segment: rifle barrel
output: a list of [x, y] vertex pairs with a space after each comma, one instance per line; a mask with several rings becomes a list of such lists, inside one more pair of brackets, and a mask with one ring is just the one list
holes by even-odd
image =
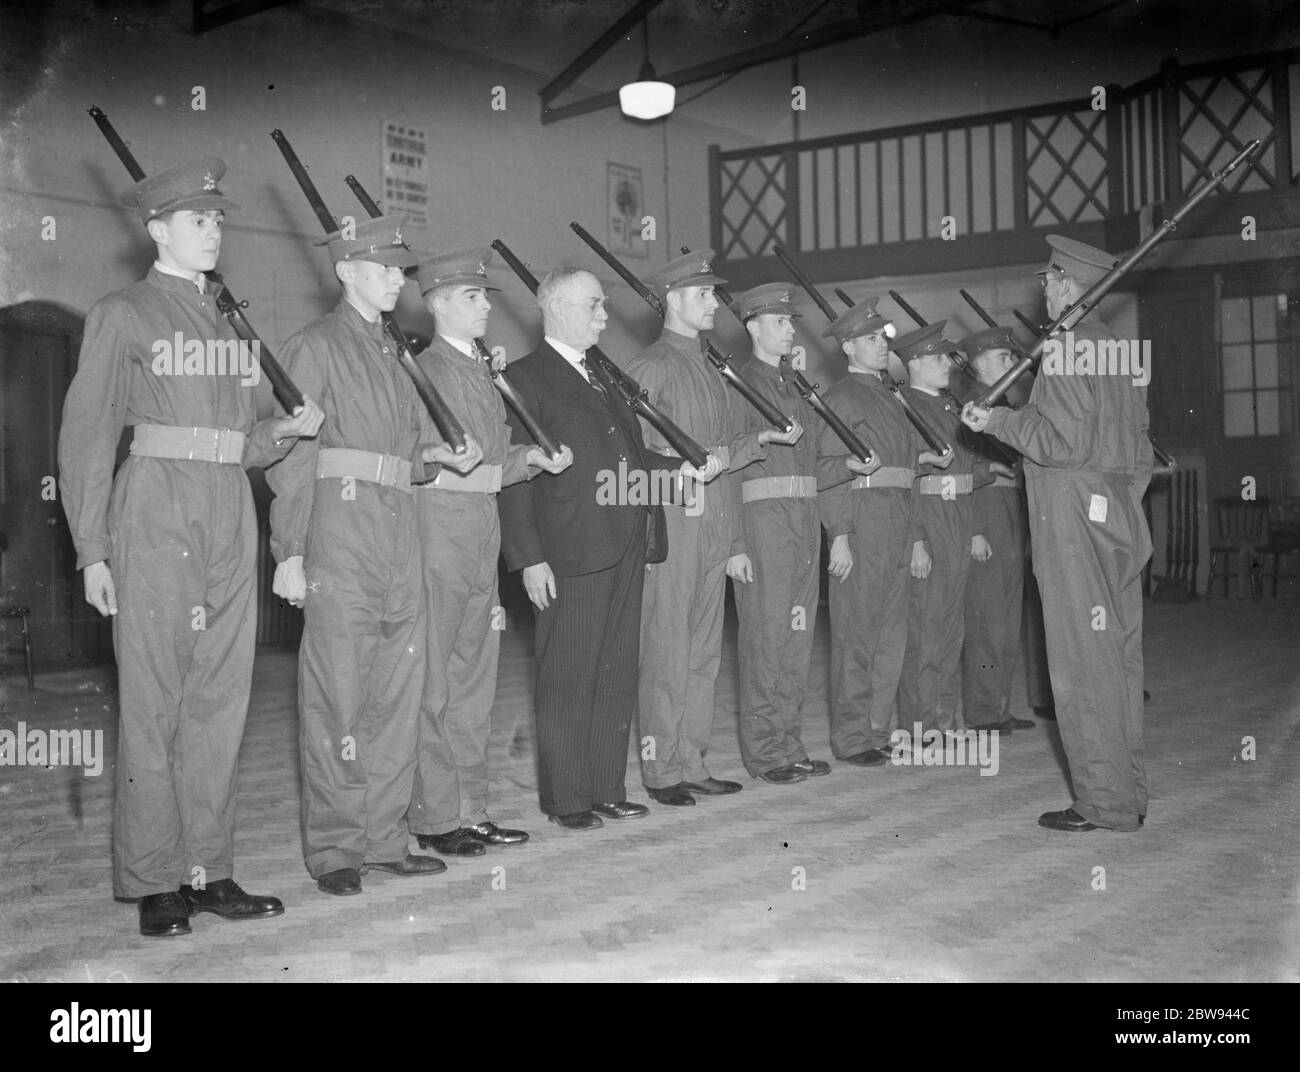
[[[466, 448], [465, 434], [462, 427], [449, 410], [436, 387], [415, 360], [410, 344], [395, 317], [389, 312], [381, 312], [381, 319], [384, 331], [394, 344], [399, 362], [408, 374], [444, 441], [448, 443], [456, 454], [462, 454]], [[304, 166], [281, 130], [277, 129], [270, 133], [326, 233], [331, 234], [340, 229]]]

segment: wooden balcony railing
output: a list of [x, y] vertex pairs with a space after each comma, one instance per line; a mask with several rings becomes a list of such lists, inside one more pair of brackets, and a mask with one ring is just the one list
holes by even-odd
[[1037, 256], [1041, 231], [1054, 229], [1102, 244], [1119, 236], [1114, 223], [1156, 203], [1177, 203], [1253, 138], [1263, 141], [1253, 165], [1230, 178], [1225, 190], [1238, 193], [1295, 191], [1299, 177], [1292, 151], [1300, 121], [1300, 48], [1184, 66], [1171, 59], [1156, 74], [1129, 87], [1107, 86], [1105, 109], [1094, 109], [1092, 97], [1021, 109], [739, 150], [710, 149], [711, 243], [732, 277], [742, 282], [776, 267], [768, 258], [773, 243], [805, 255], [809, 267], [824, 275], [883, 274], [985, 265]]

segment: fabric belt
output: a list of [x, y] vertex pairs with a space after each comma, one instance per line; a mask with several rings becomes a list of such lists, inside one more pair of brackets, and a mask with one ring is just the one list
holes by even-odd
[[143, 424], [135, 426], [130, 453], [139, 456], [184, 460], [195, 460], [222, 464], [241, 465], [245, 446], [245, 434], [228, 428], [218, 429], [199, 427], [186, 427]]
[[433, 481], [416, 485], [417, 488], [434, 489], [487, 494], [496, 494], [501, 490], [503, 466], [499, 464], [485, 465], [481, 464], [464, 476], [445, 466]]
[[817, 482], [815, 477], [807, 476], [761, 477], [742, 482], [742, 501], [746, 503], [767, 499], [780, 498], [815, 498], [817, 494]]
[[410, 460], [393, 455], [345, 448], [322, 448], [319, 452], [316, 478], [352, 478], [389, 487], [394, 487], [409, 494], [412, 490], [411, 479], [412, 464]]
[[885, 488], [904, 488], [911, 489], [915, 479], [915, 471], [906, 467], [882, 467], [869, 475], [856, 477], [850, 485], [852, 489]]
[[971, 494], [973, 489], [973, 481], [971, 473], [963, 474], [934, 474], [923, 476], [919, 479], [916, 489], [920, 494], [935, 495]]

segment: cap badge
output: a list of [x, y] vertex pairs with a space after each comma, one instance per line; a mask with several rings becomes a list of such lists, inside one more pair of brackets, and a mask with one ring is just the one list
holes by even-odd
[[705, 273], [712, 273], [713, 270], [710, 263], [706, 260], [701, 263], [701, 271]]
[[485, 262], [481, 261], [477, 264], [476, 274], [482, 276], [486, 276], [486, 266]]
[[400, 227], [396, 227], [394, 231], [394, 244], [399, 244], [404, 242], [400, 229]]
[[779, 295], [779, 301], [782, 303], [790, 303], [791, 299], [791, 293], [788, 291], [782, 291]]
[[206, 191], [216, 190], [216, 181], [210, 172], [204, 174], [203, 188]]

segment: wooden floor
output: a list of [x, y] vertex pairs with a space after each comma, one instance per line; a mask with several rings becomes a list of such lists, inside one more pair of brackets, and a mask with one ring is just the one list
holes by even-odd
[[[1300, 607], [1295, 600], [1216, 601], [1210, 604], [1147, 606], [1148, 770], [1153, 795], [1146, 827], [1138, 833], [1061, 834], [1038, 828], [1036, 816], [1069, 803], [1056, 730], [1047, 722], [1002, 741], [999, 774], [981, 778], [976, 768], [835, 766], [830, 775], [791, 787], [762, 786], [744, 776], [737, 753], [734, 627], [728, 630], [710, 762], [715, 774], [745, 781], [743, 793], [680, 810], [655, 805], [649, 818], [576, 835], [546, 823], [537, 808], [531, 724], [532, 641], [528, 629], [507, 631], [491, 747], [494, 818], [532, 831], [530, 844], [451, 864], [444, 875], [417, 880], [369, 874], [363, 896], [339, 900], [318, 893], [302, 865], [299, 845], [294, 657], [272, 650], [259, 655], [241, 769], [237, 878], [247, 889], [283, 897], [285, 916], [247, 925], [198, 916], [191, 937], [153, 941], [138, 937], [136, 909], [112, 900], [109, 865], [112, 764], [97, 778], [73, 768], [0, 767], [0, 978], [83, 980], [628, 980], [655, 979], [859, 980], [1300, 980], [1300, 781], [1300, 699], [1296, 687]], [[102, 728], [113, 756], [114, 700], [88, 675], [84, 693], [12, 690], [0, 727]], [[805, 719], [810, 753], [827, 759], [827, 632], [823, 614]], [[1256, 741], [1257, 759], [1241, 758], [1247, 736]], [[633, 799], [646, 800], [633, 769]]]

